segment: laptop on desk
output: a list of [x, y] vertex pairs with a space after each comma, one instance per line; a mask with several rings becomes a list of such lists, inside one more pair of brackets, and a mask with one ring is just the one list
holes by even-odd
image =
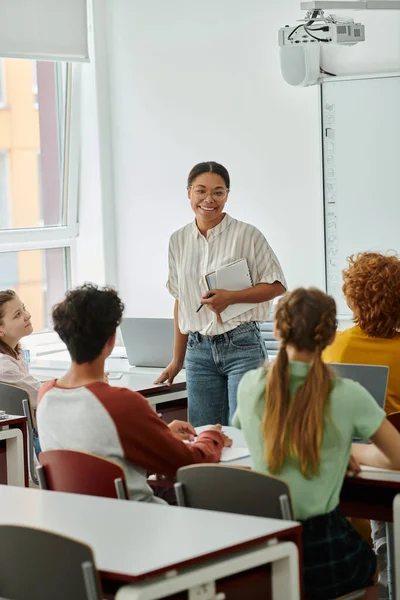
[[373, 396], [377, 403], [382, 408], [384, 409], [386, 398], [389, 370], [388, 366], [374, 365], [351, 364], [339, 363], [330, 363], [330, 365], [340, 377], [350, 379], [359, 383]]
[[150, 318], [124, 318], [120, 326], [121, 332], [125, 347], [128, 360], [131, 366], [144, 367], [165, 368], [172, 359], [174, 339], [174, 319]]
[[[330, 363], [330, 366], [335, 370], [339, 377], [350, 379], [360, 383], [373, 397], [379, 406], [384, 409], [386, 398], [389, 371], [389, 367], [385, 366], [377, 365], [346, 364]], [[365, 441], [354, 437], [353, 442], [361, 442]]]

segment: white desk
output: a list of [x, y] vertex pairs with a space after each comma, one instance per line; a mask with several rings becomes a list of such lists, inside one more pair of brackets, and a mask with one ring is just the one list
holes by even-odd
[[[154, 384], [154, 382], [161, 373], [162, 369], [153, 368], [131, 367], [126, 359], [115, 358], [107, 360], [106, 369], [110, 372], [111, 376], [109, 381], [110, 385], [118, 387], [124, 387], [139, 392], [148, 398], [149, 402], [153, 405], [187, 398], [185, 373], [181, 371], [175, 379], [173, 385], [169, 386], [165, 384]], [[70, 361], [62, 360], [54, 360], [55, 354], [42, 358], [38, 358], [33, 361], [30, 366], [30, 373], [35, 377], [41, 381], [45, 381], [62, 377], [66, 372], [70, 365]], [[121, 378], [117, 379], [111, 378], [114, 373], [122, 373]]]
[[[25, 417], [10, 415], [8, 419], [0, 420], [0, 442], [5, 442], [5, 451], [4, 462], [0, 460], [0, 482], [10, 485], [24, 487], [26, 484], [25, 467], [24, 437], [23, 433], [26, 421]], [[2, 453], [0, 448], [0, 459]]]
[[[153, 582], [159, 584], [185, 573], [190, 566], [221, 558], [237, 559], [239, 553], [263, 549], [273, 551], [278, 539], [285, 542], [284, 546], [288, 552], [277, 565], [276, 575], [285, 593], [276, 597], [280, 600], [299, 598], [297, 551], [292, 540], [300, 541], [301, 526], [293, 522], [151, 504], [4, 486], [0, 486], [0, 524], [16, 524], [40, 528], [71, 537], [87, 544], [93, 549], [97, 566], [103, 579], [137, 583], [153, 578]], [[117, 597], [123, 600], [130, 598], [143, 598], [133, 593], [134, 587], [129, 587], [119, 592]], [[236, 571], [244, 570], [237, 560]]]
[[[35, 367], [38, 366], [43, 369], [52, 369], [64, 371], [68, 370], [71, 363], [70, 356], [67, 350], [50, 352], [43, 355], [37, 355], [31, 362], [31, 366]], [[111, 372], [116, 372], [129, 373], [138, 368], [130, 365], [125, 355], [124, 348], [119, 347], [114, 350], [116, 350], [115, 354], [112, 353], [105, 363], [105, 370]], [[161, 373], [163, 369], [154, 369], [158, 372]]]

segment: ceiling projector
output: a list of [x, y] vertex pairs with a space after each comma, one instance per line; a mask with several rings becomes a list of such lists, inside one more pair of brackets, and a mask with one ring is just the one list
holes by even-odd
[[278, 33], [278, 38], [280, 49], [280, 59], [282, 74], [286, 82], [294, 86], [307, 86], [317, 84], [321, 79], [320, 52], [322, 44], [329, 44], [352, 45], [365, 40], [365, 27], [360, 23], [355, 23], [353, 19], [347, 19], [333, 15], [325, 16], [322, 9], [308, 11], [305, 18], [294, 26], [286, 26], [281, 28]]

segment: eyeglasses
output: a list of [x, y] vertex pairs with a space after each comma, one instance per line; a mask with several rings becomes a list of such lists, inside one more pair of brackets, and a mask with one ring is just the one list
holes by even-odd
[[199, 201], [204, 200], [207, 196], [211, 194], [213, 199], [217, 202], [225, 200], [230, 189], [224, 188], [219, 188], [212, 191], [207, 190], [201, 187], [190, 186], [194, 197]]

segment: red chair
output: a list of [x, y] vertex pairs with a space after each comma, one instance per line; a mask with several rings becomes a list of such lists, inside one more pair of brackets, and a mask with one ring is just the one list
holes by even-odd
[[388, 419], [399, 432], [400, 432], [400, 412], [396, 412], [387, 416]]
[[125, 475], [121, 466], [114, 462], [85, 452], [66, 450], [52, 450], [41, 453], [38, 458], [41, 465], [36, 468], [41, 489], [81, 494], [111, 498], [129, 499]]

